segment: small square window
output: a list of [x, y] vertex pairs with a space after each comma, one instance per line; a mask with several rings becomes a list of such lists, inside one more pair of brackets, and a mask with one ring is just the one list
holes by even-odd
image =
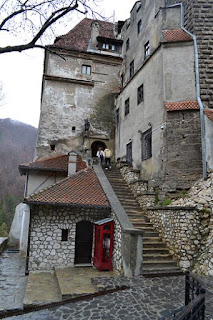
[[149, 40], [144, 46], [144, 59], [146, 59], [150, 54], [150, 47]]
[[134, 59], [130, 64], [130, 79], [134, 74]]
[[68, 241], [68, 237], [69, 231], [68, 229], [62, 229], [62, 236], [61, 241]]
[[129, 47], [129, 37], [126, 42], [126, 51], [128, 51]]
[[125, 102], [125, 117], [128, 113], [129, 115], [129, 97]]
[[143, 85], [143, 83], [139, 88], [138, 86], [137, 95], [137, 103], [138, 105], [142, 102], [144, 98]]
[[109, 50], [109, 44], [103, 43], [102, 46], [103, 49]]
[[74, 126], [72, 126], [72, 131], [75, 131], [76, 129], [76, 127]]
[[53, 152], [55, 150], [55, 146], [56, 145], [52, 144], [51, 143], [50, 148]]
[[137, 26], [137, 30], [138, 34], [141, 32], [142, 28], [142, 22], [143, 21], [139, 20]]
[[91, 75], [91, 66], [87, 65], [82, 65], [82, 74], [87, 75]]

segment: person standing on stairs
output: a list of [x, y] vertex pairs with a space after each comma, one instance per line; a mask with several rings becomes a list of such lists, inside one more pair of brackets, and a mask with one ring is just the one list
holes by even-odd
[[99, 148], [96, 155], [97, 155], [98, 159], [99, 159], [99, 163], [102, 165], [104, 161], [104, 153], [101, 147], [99, 147]]
[[111, 169], [111, 159], [112, 153], [110, 149], [106, 148], [104, 151], [105, 163], [105, 170], [110, 169]]

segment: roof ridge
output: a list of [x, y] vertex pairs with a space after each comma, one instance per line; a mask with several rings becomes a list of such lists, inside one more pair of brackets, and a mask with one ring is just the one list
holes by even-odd
[[35, 160], [27, 163], [23, 163], [18, 166], [29, 165], [35, 163], [36, 163], [49, 160], [58, 158], [64, 156], [68, 156], [68, 154], [61, 154], [63, 155], [58, 155], [51, 157], [38, 160]]

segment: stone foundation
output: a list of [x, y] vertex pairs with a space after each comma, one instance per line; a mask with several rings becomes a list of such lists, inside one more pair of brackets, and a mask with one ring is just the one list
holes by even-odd
[[154, 226], [159, 232], [160, 235], [167, 244], [170, 250], [170, 253], [174, 255], [178, 262], [179, 266], [183, 269], [192, 269], [201, 254], [206, 247], [206, 241], [210, 233], [209, 224], [211, 213], [207, 211], [199, 211], [194, 207], [184, 207], [178, 206], [174, 207], [170, 206], [171, 207], [153, 207], [147, 208], [147, 214]]
[[140, 172], [141, 171], [132, 169], [130, 166], [121, 164], [117, 165], [124, 180], [126, 181], [141, 207], [143, 211], [145, 211], [147, 206], [153, 206], [155, 202], [155, 192], [152, 186], [148, 184], [148, 181], [142, 180], [140, 178]]

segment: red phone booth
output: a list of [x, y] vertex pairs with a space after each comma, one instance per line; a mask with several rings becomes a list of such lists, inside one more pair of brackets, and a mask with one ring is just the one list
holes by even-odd
[[108, 218], [95, 222], [95, 239], [94, 260], [94, 264], [97, 268], [99, 271], [106, 270], [111, 270], [113, 269], [112, 264], [113, 242], [113, 219], [111, 218]]

